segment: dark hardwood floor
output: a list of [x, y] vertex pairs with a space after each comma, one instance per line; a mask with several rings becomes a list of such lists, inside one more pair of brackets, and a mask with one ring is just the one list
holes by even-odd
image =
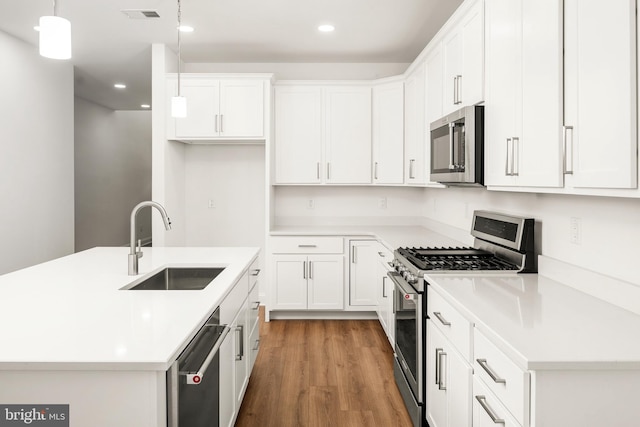
[[261, 307], [260, 321], [261, 330], [260, 350], [236, 424], [237, 427], [363, 427], [411, 427], [411, 422], [393, 378], [392, 351], [378, 320], [274, 320], [264, 324], [264, 313]]

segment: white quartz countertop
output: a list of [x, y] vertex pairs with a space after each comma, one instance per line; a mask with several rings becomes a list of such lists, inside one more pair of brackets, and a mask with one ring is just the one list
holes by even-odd
[[[33, 369], [106, 370], [166, 370], [184, 347], [219, 304], [257, 256], [259, 248], [142, 248], [144, 255], [140, 260], [139, 276], [127, 276], [127, 256], [129, 247], [104, 247], [92, 249], [1, 276], [0, 285], [0, 369], [7, 370]], [[226, 267], [204, 290], [165, 291], [119, 290], [129, 284], [160, 270], [167, 266], [202, 267]]]
[[441, 274], [425, 276], [430, 285], [466, 317], [491, 341], [507, 354], [524, 370], [566, 369], [640, 369], [640, 341], [636, 336], [640, 328], [640, 316], [543, 276], [536, 274], [446, 276]]
[[370, 236], [376, 239], [392, 252], [399, 247], [430, 246], [462, 246], [469, 245], [421, 226], [362, 226], [279, 226], [272, 229], [270, 233], [272, 236], [289, 235], [328, 235], [351, 236]]

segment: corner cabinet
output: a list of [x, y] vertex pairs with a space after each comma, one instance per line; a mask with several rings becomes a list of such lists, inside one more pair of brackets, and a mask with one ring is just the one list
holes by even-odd
[[373, 86], [373, 184], [403, 184], [404, 122], [404, 87], [402, 81], [398, 81]]
[[269, 78], [242, 77], [216, 78], [216, 75], [204, 74], [181, 74], [180, 92], [187, 100], [187, 118], [171, 118], [171, 97], [176, 96], [178, 92], [177, 76], [171, 75], [167, 77], [167, 97], [166, 124], [167, 139], [180, 140], [187, 142], [202, 142], [220, 140], [265, 140], [265, 93], [270, 88]]
[[371, 155], [372, 157], [371, 132], [371, 86], [335, 85], [292, 85], [284, 84], [275, 88], [275, 184], [371, 184]]
[[486, 82], [485, 117], [485, 185], [490, 186], [521, 186], [558, 187], [563, 186], [561, 137], [563, 106], [562, 80], [563, 36], [563, 3], [559, 0], [541, 2], [533, 0], [486, 0]]

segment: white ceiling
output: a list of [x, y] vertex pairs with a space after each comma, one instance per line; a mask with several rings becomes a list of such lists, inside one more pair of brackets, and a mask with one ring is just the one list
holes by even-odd
[[[412, 61], [463, 0], [182, 0], [182, 22], [195, 27], [195, 32], [182, 35], [182, 59], [186, 62], [316, 62], [399, 63]], [[151, 102], [151, 43], [164, 43], [176, 50], [177, 43], [176, 26], [177, 0], [57, 0], [58, 15], [71, 20], [76, 94], [113, 109], [140, 109], [140, 104]], [[38, 35], [34, 28], [40, 16], [52, 14], [52, 0], [0, 0], [0, 29], [35, 46], [38, 42]], [[121, 9], [139, 9], [156, 10], [161, 18], [141, 20], [130, 19], [122, 13]], [[316, 28], [325, 21], [335, 24], [336, 32], [328, 34], [319, 33]], [[112, 85], [123, 81], [128, 87], [123, 91], [115, 90]]]

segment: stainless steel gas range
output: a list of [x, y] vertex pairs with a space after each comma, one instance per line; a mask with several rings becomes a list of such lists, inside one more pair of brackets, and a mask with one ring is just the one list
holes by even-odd
[[472, 220], [471, 233], [475, 238], [474, 247], [434, 248], [399, 248], [395, 251], [393, 263], [394, 270], [387, 273], [394, 283], [395, 318], [396, 338], [394, 371], [396, 382], [411, 416], [415, 427], [421, 427], [425, 424], [424, 409], [426, 389], [425, 385], [427, 300], [425, 274], [514, 274], [536, 271], [534, 244], [534, 219], [483, 211], [475, 211]]

